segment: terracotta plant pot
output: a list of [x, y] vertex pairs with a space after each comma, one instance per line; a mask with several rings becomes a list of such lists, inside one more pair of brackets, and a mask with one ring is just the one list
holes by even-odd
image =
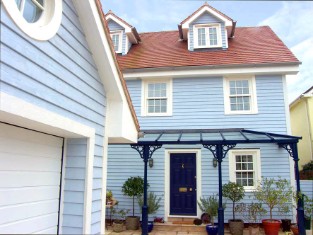
[[206, 230], [208, 234], [209, 235], [217, 235], [218, 233], [218, 226], [214, 225], [206, 225]]
[[139, 228], [140, 222], [140, 218], [137, 216], [129, 216], [127, 217], [126, 218], [126, 229], [129, 230], [138, 230]]
[[250, 225], [249, 228], [249, 235], [259, 235], [260, 233], [259, 227], [256, 223], [256, 225]]
[[270, 219], [264, 219], [263, 221], [262, 219], [262, 223], [264, 230], [265, 234], [268, 235], [278, 235], [280, 230], [281, 222], [280, 220]]
[[294, 235], [298, 235], [299, 234], [298, 227], [297, 225], [292, 225], [291, 227], [291, 231], [292, 231]]
[[239, 220], [228, 220], [229, 224], [229, 228], [232, 235], [243, 235], [244, 226], [244, 222], [243, 221], [238, 219]]
[[124, 224], [123, 223], [119, 223], [113, 222], [112, 226], [113, 230], [113, 231], [118, 233], [123, 231], [124, 229]]
[[282, 231], [285, 232], [292, 231], [290, 230], [291, 224], [291, 220], [289, 219], [283, 219], [281, 220], [282, 224]]

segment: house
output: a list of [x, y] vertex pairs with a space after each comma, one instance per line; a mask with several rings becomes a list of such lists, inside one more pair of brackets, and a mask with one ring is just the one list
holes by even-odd
[[[162, 198], [161, 207], [155, 215], [169, 221], [200, 217], [202, 213], [197, 204], [197, 199], [218, 193], [222, 184], [232, 181], [240, 183], [245, 188], [248, 200], [261, 177], [282, 177], [294, 183], [294, 161], [283, 147], [284, 135], [291, 133], [289, 124], [288, 103], [286, 96], [286, 75], [297, 74], [300, 62], [268, 26], [252, 27], [236, 27], [236, 21], [206, 3], [177, 25], [179, 30], [140, 33], [138, 37], [133, 27], [110, 11], [106, 16], [120, 66], [127, 84], [140, 125], [142, 134], [137, 145], [109, 145], [107, 188], [111, 190], [119, 202], [119, 208], [131, 209], [132, 201], [121, 193], [121, 187], [128, 177], [148, 175], [149, 190]], [[231, 218], [231, 206], [225, 209], [225, 216], [219, 215], [221, 224]], [[151, 159], [147, 171], [143, 172], [142, 157], [147, 165], [147, 158]], [[136, 212], [140, 216], [140, 210], [137, 205]], [[273, 217], [279, 217], [276, 210]], [[267, 132], [276, 133], [275, 137]], [[299, 139], [293, 139], [294, 143]]]
[[103, 200], [106, 191], [107, 159], [108, 143], [136, 143], [139, 127], [132, 104], [114, 54], [114, 51], [99, 0], [88, 0], [84, 1], [70, 0], [19, 1], [1, 0], [1, 69], [0, 94], [0, 233], [5, 234], [17, 233], [29, 234], [33, 233], [48, 234], [104, 234], [105, 212], [105, 204]]
[[313, 160], [313, 86], [302, 94], [289, 105], [290, 111], [291, 129], [293, 135], [301, 136], [303, 137], [299, 144], [299, 155], [300, 159], [299, 164], [301, 170], [303, 165]]

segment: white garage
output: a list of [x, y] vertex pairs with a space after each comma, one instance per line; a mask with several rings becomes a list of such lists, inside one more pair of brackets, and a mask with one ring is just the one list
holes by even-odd
[[30, 233], [44, 233], [57, 234], [58, 218], [60, 191], [60, 183], [62, 163], [62, 154], [63, 138], [58, 137], [2, 123], [0, 123], [0, 233], [4, 234], [17, 233], [29, 234]]

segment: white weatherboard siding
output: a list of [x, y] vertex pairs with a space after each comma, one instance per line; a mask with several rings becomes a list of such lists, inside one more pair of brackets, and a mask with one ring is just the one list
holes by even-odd
[[8, 234], [15, 233], [22, 233], [26, 234], [35, 233], [57, 233], [59, 203], [60, 181], [60, 177], [62, 154], [62, 148], [63, 138], [56, 137], [4, 124], [0, 124], [0, 198], [0, 233]]

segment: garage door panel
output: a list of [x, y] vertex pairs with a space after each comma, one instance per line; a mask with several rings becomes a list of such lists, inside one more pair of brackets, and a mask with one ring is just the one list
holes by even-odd
[[58, 199], [59, 197], [59, 187], [57, 186], [43, 186], [41, 187], [29, 187], [23, 188], [5, 189], [1, 189], [0, 192], [3, 197], [2, 197], [0, 202], [0, 206], [11, 205], [25, 203], [41, 201], [49, 200], [54, 199]]
[[63, 139], [58, 137], [53, 136], [4, 124], [0, 124], [0, 193], [1, 197], [0, 202], [0, 233], [21, 233], [25, 234], [34, 233], [44, 233], [57, 234], [57, 229], [59, 204], [60, 184]]
[[52, 214], [46, 215], [44, 216], [34, 217], [30, 219], [22, 220], [7, 224], [1, 225], [0, 224], [0, 229], [1, 233], [8, 234], [29, 234], [39, 232], [48, 228], [58, 227], [57, 226], [58, 216], [57, 212]]
[[[0, 207], [0, 224], [11, 223], [16, 221], [28, 219], [34, 217], [43, 216], [54, 213], [58, 213], [58, 199], [53, 199], [55, 200], [44, 201], [31, 203], [27, 203], [15, 205], [10, 206]], [[14, 214], [9, 212], [14, 211]]]
[[46, 158], [42, 157], [38, 157], [23, 155], [16, 155], [5, 152], [1, 152], [0, 155], [0, 171], [41, 171], [60, 172], [61, 164], [61, 159]]
[[0, 134], [0, 138], [4, 137], [7, 139], [13, 139], [16, 141], [25, 141], [25, 140], [31, 144], [40, 144], [44, 143], [47, 146], [51, 146], [58, 147], [63, 144], [62, 143], [62, 138], [57, 138], [53, 136], [44, 134], [38, 132], [32, 131], [18, 127], [13, 126], [4, 124], [0, 124], [1, 131]]
[[0, 171], [0, 179], [2, 179], [0, 182], [0, 188], [11, 188], [24, 187], [45, 186], [58, 186], [60, 182], [59, 183], [60, 172], [29, 172], [21, 171], [17, 172], [13, 171]]
[[[50, 158], [59, 159], [62, 149], [60, 149], [60, 146], [48, 146], [47, 143], [43, 142], [39, 143], [34, 143], [30, 142], [26, 139], [27, 140], [16, 140], [12, 138], [1, 137], [0, 140], [0, 146], [1, 152], [10, 153], [10, 154], [19, 155], [25, 155]], [[14, 142], [14, 146], [12, 146], [12, 142]]]

